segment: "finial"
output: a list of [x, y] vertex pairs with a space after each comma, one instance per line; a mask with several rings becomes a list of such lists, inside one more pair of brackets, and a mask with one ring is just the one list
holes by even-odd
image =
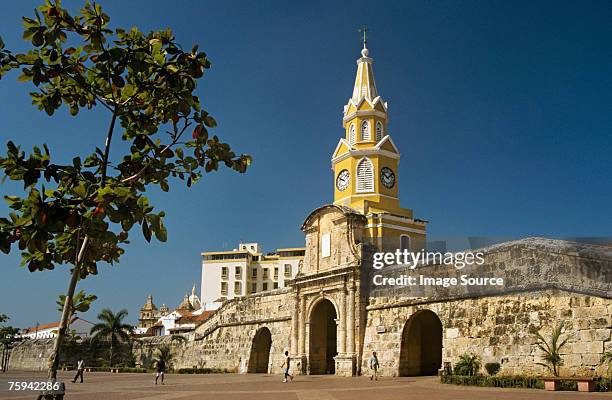
[[367, 34], [368, 30], [366, 26], [365, 25], [357, 31], [363, 34], [363, 39], [362, 37], [363, 44], [363, 48], [361, 51], [361, 53], [363, 57], [367, 57], [369, 53], [368, 49], [367, 48]]

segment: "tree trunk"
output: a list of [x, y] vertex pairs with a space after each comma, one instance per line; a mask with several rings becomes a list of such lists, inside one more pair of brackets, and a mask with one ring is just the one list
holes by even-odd
[[70, 311], [72, 306], [72, 302], [77, 282], [79, 277], [80, 265], [81, 260], [88, 242], [88, 237], [86, 236], [82, 244], [76, 259], [75, 266], [73, 269], [71, 278], [66, 296], [59, 327], [57, 336], [56, 336], [53, 349], [48, 361], [48, 379], [55, 382], [57, 378], [57, 370], [59, 365], [61, 348], [69, 323]]
[[109, 365], [112, 369], [113, 363], [112, 365], [113, 357], [113, 344], [114, 340], [112, 333], [111, 335], [110, 346], [110, 350]]

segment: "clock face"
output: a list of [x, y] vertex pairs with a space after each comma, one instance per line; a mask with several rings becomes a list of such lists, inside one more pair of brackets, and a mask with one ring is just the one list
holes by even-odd
[[382, 184], [387, 188], [393, 188], [396, 180], [394, 172], [389, 168], [384, 166], [381, 170], [380, 177]]
[[339, 173], [336, 180], [336, 184], [337, 188], [339, 191], [343, 191], [349, 187], [350, 181], [350, 174], [348, 170], [344, 169]]

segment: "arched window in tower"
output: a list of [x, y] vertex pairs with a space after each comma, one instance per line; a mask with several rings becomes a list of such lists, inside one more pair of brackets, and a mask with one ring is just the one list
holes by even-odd
[[400, 237], [400, 250], [403, 252], [405, 250], [411, 251], [410, 241], [410, 237], [404, 234], [403, 233]]
[[371, 140], [369, 125], [368, 121], [363, 121], [361, 125], [361, 141], [367, 141]]
[[356, 136], [355, 125], [354, 123], [350, 125], [349, 132], [349, 142], [350, 144], [354, 144], [356, 141]]
[[362, 158], [359, 162], [357, 166], [357, 174], [356, 172], [357, 180], [357, 192], [370, 192], [374, 191], [374, 180], [373, 165], [371, 161], [367, 158]]
[[376, 141], [380, 141], [382, 139], [383, 135], [383, 126], [381, 122], [379, 120], [376, 124]]

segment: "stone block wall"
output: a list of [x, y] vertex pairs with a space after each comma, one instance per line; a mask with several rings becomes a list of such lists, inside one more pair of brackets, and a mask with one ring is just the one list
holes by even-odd
[[[580, 295], [572, 295], [555, 291], [549, 291], [515, 296], [504, 296], [433, 303], [417, 303], [398, 307], [373, 309], [369, 311], [365, 337], [364, 360], [373, 351], [377, 351], [383, 375], [398, 376], [403, 329], [410, 317], [419, 310], [430, 310], [437, 314], [442, 324], [442, 359], [454, 365], [462, 354], [480, 355], [483, 364], [489, 362], [501, 362], [501, 374], [548, 374], [545, 368], [535, 364], [542, 361], [541, 352], [536, 345], [535, 333], [539, 332], [548, 340], [552, 331], [558, 324], [564, 322], [564, 332], [562, 338], [569, 337], [569, 342], [561, 351], [564, 364], [560, 371], [562, 375], [580, 376], [606, 373], [606, 366], [599, 365], [603, 351], [612, 351], [611, 330], [612, 300]], [[385, 326], [385, 333], [377, 333], [377, 328]], [[362, 368], [368, 368], [364, 361]]]
[[54, 339], [37, 339], [35, 340], [27, 340], [17, 344], [11, 351], [8, 368], [10, 370], [39, 371], [47, 370], [47, 361], [52, 352], [53, 348]]
[[172, 342], [170, 337], [145, 338], [134, 346], [134, 352], [138, 363], [146, 367], [152, 366], [156, 348], [163, 343], [172, 345], [174, 358], [171, 364], [174, 369], [191, 367], [224, 369], [234, 372], [247, 372], [253, 341], [258, 330], [265, 328], [269, 329], [272, 340], [269, 363], [269, 373], [281, 373], [281, 368], [284, 358], [283, 352], [290, 349], [292, 298], [289, 289], [280, 289], [271, 292], [247, 296], [243, 298], [227, 301], [215, 314], [192, 333], [187, 343]]

